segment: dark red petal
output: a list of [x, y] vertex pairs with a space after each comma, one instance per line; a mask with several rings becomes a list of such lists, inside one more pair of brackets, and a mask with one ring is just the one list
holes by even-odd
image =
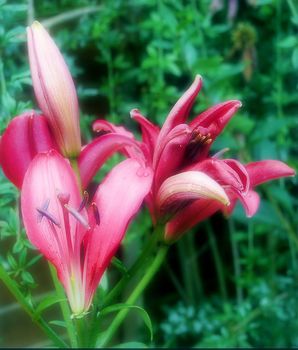
[[[202, 85], [202, 80], [201, 76], [197, 75], [193, 83], [188, 89], [180, 98], [176, 103], [170, 112], [165, 121], [161, 129], [160, 133], [158, 137], [157, 144], [162, 143], [167, 134], [176, 126], [185, 122], [188, 116], [188, 114], [194, 102], [196, 97], [200, 90]], [[159, 158], [159, 154], [155, 154], [155, 158]], [[158, 153], [160, 147], [157, 148], [156, 152]]]
[[282, 177], [293, 176], [295, 175], [295, 170], [291, 168], [283, 162], [276, 160], [265, 160], [263, 161], [253, 162], [246, 165], [246, 169], [249, 175], [252, 188], [256, 186], [265, 182], [280, 178]]
[[208, 199], [200, 199], [189, 205], [185, 208], [179, 211], [171, 221], [166, 225], [165, 238], [168, 241], [177, 240], [184, 233], [190, 229], [198, 223], [206, 219], [222, 208], [222, 204], [217, 201]]
[[142, 132], [142, 138], [144, 143], [147, 144], [149, 151], [153, 158], [153, 155], [156, 144], [157, 138], [160, 130], [157, 126], [153, 124], [136, 109], [134, 109], [130, 112], [132, 119], [136, 120], [139, 124], [140, 124]]

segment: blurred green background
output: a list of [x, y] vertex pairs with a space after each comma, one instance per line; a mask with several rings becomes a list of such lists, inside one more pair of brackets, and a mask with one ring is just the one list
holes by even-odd
[[[84, 144], [94, 137], [90, 123], [98, 118], [105, 118], [117, 124], [122, 124], [139, 135], [138, 127], [129, 117], [130, 108], [138, 108], [154, 122], [161, 124], [172, 106], [181, 94], [192, 82], [196, 73], [203, 75], [203, 87], [191, 113], [191, 118], [210, 106], [228, 99], [240, 99], [243, 106], [213, 146], [213, 152], [229, 146], [228, 157], [234, 157], [245, 163], [252, 160], [279, 159], [297, 169], [298, 107], [298, 2], [294, 0], [109, 0], [75, 0], [8, 1], [0, 0], [0, 133], [4, 130], [11, 118], [30, 108], [37, 108], [31, 84], [26, 45], [26, 26], [36, 19], [44, 24], [56, 41], [68, 63], [76, 84], [80, 102], [82, 131]], [[298, 287], [297, 178], [274, 181], [257, 189], [262, 198], [261, 207], [254, 218], [248, 220], [239, 205], [229, 220], [217, 215], [196, 227], [172, 247], [166, 263], [146, 292], [140, 303], [148, 312], [153, 323], [155, 336], [152, 344], [142, 318], [133, 310], [113, 343], [133, 342], [129, 346], [144, 346], [174, 347], [178, 346], [211, 347], [285, 347], [298, 346]], [[0, 261], [16, 279], [32, 302], [37, 303], [50, 293], [53, 288], [46, 263], [28, 243], [19, 222], [18, 193], [1, 173], [0, 192]], [[40, 332], [9, 295], [3, 284], [0, 284], [0, 346], [44, 346], [49, 345]], [[142, 241], [152, 226], [145, 209], [130, 228], [118, 257], [128, 266], [138, 256]], [[46, 318], [63, 334], [64, 328], [59, 321], [59, 309], [54, 306], [45, 311]], [[119, 272], [112, 266], [102, 289], [119, 277]], [[104, 173], [121, 158], [115, 156], [103, 168]]]

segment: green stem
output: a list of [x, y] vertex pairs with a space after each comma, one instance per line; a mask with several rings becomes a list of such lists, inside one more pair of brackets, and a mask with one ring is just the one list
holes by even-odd
[[288, 4], [289, 7], [294, 18], [297, 18], [298, 16], [298, 11], [297, 11], [295, 6], [292, 0], [287, 0]]
[[235, 278], [236, 290], [237, 302], [240, 306], [243, 300], [243, 292], [242, 288], [239, 283], [239, 282], [241, 275], [241, 266], [239, 252], [238, 245], [235, 236], [236, 232], [235, 231], [234, 223], [233, 219], [228, 220], [230, 238], [232, 251], [234, 270]]
[[0, 278], [18, 302], [19, 304], [30, 317], [33, 322], [47, 335], [49, 339], [51, 339], [56, 346], [60, 348], [67, 348], [68, 346], [47, 324], [42, 317], [36, 317], [35, 313], [32, 307], [26, 299], [25, 297], [19, 289], [15, 281], [11, 279], [11, 278], [3, 267], [0, 264]]
[[[114, 287], [108, 294], [104, 299], [102, 304], [100, 306], [100, 310], [114, 303], [116, 299], [122, 292], [136, 275], [140, 271], [144, 270], [148, 262], [153, 255], [156, 248], [157, 244], [161, 239], [161, 237], [164, 231], [164, 226], [157, 225], [154, 230], [147, 242], [140, 256], [132, 266]], [[89, 346], [93, 346], [95, 344], [99, 326], [99, 320], [97, 316], [95, 311], [95, 315], [91, 323], [89, 339]]]
[[78, 340], [78, 344], [76, 347], [84, 348], [86, 344], [86, 320], [83, 316], [82, 318], [77, 318], [76, 321], [77, 336]]
[[67, 332], [70, 340], [71, 346], [72, 347], [76, 347], [78, 346], [78, 342], [76, 338], [76, 334], [75, 329], [71, 316], [71, 311], [65, 295], [64, 290], [57, 277], [56, 271], [54, 267], [49, 263], [49, 266], [51, 274], [52, 279], [58, 296], [62, 301], [59, 303], [66, 326]]
[[214, 261], [217, 275], [219, 286], [220, 291], [222, 298], [226, 303], [227, 301], [227, 290], [223, 268], [223, 264], [214, 235], [213, 230], [209, 222], [206, 222], [207, 232]]
[[143, 268], [147, 264], [148, 260], [154, 251], [157, 244], [160, 239], [164, 229], [163, 226], [157, 226], [151, 236], [144, 248], [143, 251], [138, 259], [128, 271], [105, 298], [102, 306], [103, 308], [107, 306], [112, 304], [117, 297], [127, 285], [137, 272]]
[[[151, 280], [159, 269], [166, 255], [168, 250], [168, 246], [163, 245], [158, 252], [153, 261], [148, 267], [148, 268], [142, 279], [140, 281], [127, 300], [126, 304], [130, 305], [134, 304], [145, 289]], [[109, 327], [103, 338], [101, 345], [104, 346], [111, 340], [113, 336], [116, 332], [128, 313], [130, 309], [122, 309], [116, 316]]]

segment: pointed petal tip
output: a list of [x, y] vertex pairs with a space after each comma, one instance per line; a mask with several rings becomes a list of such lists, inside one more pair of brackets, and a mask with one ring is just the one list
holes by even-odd
[[131, 110], [130, 113], [130, 117], [133, 119], [141, 112], [136, 108], [135, 108]]
[[235, 102], [235, 107], [237, 108], [241, 108], [243, 105], [241, 101], [239, 100], [233, 100], [234, 104]]
[[194, 81], [192, 85], [196, 87], [197, 89], [201, 89], [201, 87], [203, 83], [203, 79], [201, 75], [199, 74], [198, 73], [195, 77]]

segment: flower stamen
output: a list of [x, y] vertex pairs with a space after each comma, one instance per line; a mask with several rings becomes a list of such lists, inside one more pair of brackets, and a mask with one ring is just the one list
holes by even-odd
[[41, 222], [42, 218], [45, 217], [52, 223], [56, 225], [56, 226], [60, 228], [60, 224], [58, 220], [51, 214], [46, 210], [42, 208], [36, 208], [37, 212], [39, 213], [38, 218], [38, 222]]
[[80, 212], [85, 208], [87, 204], [89, 199], [89, 195], [87, 191], [84, 191], [83, 195], [83, 199], [78, 209], [78, 212]]
[[100, 223], [100, 215], [98, 209], [98, 208], [95, 202], [94, 201], [91, 205], [93, 209], [93, 213], [95, 220], [96, 223], [99, 227]]
[[86, 229], [90, 229], [90, 227], [87, 221], [86, 220], [78, 211], [67, 204], [64, 205], [64, 206], [70, 214], [86, 228]]

